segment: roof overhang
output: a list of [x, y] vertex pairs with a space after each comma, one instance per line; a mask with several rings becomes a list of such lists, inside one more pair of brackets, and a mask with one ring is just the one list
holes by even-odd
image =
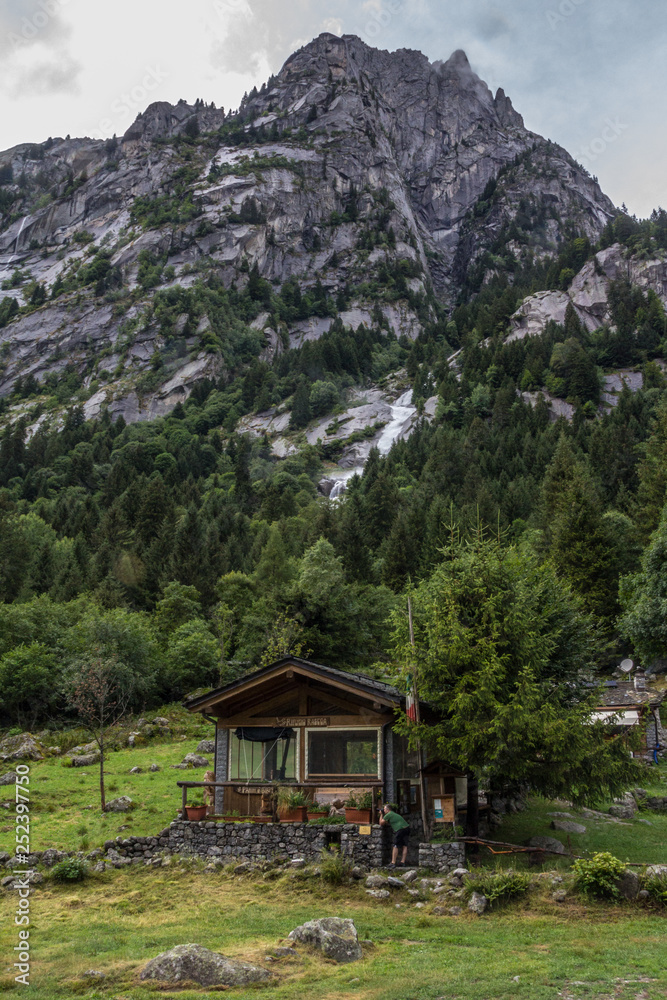
[[393, 709], [400, 706], [404, 700], [399, 693], [386, 684], [375, 682], [373, 678], [355, 674], [346, 675], [344, 672], [294, 657], [281, 660], [207, 694], [184, 702], [184, 706], [190, 711], [204, 714], [229, 704], [249, 693], [284, 678], [291, 681], [306, 680], [313, 680], [331, 688], [368, 701], [385, 709]]

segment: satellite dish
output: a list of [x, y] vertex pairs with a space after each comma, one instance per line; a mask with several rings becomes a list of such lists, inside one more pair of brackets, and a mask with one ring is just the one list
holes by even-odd
[[634, 662], [630, 659], [624, 659], [620, 665], [620, 669], [625, 673], [628, 674], [633, 670], [634, 666]]

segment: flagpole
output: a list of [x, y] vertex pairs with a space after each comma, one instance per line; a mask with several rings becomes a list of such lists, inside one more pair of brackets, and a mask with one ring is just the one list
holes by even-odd
[[[419, 727], [421, 723], [421, 718], [419, 698], [417, 684], [417, 668], [415, 652], [416, 648], [411, 597], [408, 596], [408, 605], [410, 640], [413, 653], [413, 665], [412, 680], [415, 709], [415, 722]], [[417, 747], [419, 762], [420, 793], [422, 821], [425, 841], [429, 841], [430, 831], [430, 825], [428, 819], [428, 814], [425, 776], [423, 772], [423, 761], [421, 741], [418, 736]]]

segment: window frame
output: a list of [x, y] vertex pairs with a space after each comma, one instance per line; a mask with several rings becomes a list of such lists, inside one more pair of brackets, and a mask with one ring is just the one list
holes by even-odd
[[[233, 776], [233, 741], [237, 740], [240, 750], [240, 744], [245, 741], [237, 739], [234, 729], [229, 729], [228, 770], [228, 781], [246, 785], [255, 784], [265, 784], [268, 786], [273, 783], [269, 778], [259, 777], [237, 778]], [[294, 777], [286, 777], [283, 781], [295, 784], [299, 783], [300, 767], [300, 747], [299, 730], [295, 730], [295, 736], [292, 741], [294, 745], [294, 759], [295, 763], [294, 770]], [[264, 747], [266, 743], [256, 744], [251, 745], [260, 745]], [[246, 728], [254, 728], [250, 726]]]
[[[357, 727], [345, 726], [310, 727], [305, 728], [305, 781], [311, 780], [321, 782], [330, 782], [336, 784], [346, 780], [373, 781], [381, 781], [383, 777], [383, 726], [366, 725]], [[329, 775], [311, 774], [310, 770], [309, 737], [312, 732], [321, 734], [327, 732], [364, 732], [376, 734], [377, 756], [377, 770], [375, 775], [363, 774], [351, 774]]]

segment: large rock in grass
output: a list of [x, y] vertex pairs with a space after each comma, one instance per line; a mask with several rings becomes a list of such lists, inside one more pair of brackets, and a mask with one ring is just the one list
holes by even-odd
[[630, 792], [626, 792], [622, 798], [618, 798], [614, 800], [614, 804], [609, 809], [609, 814], [614, 817], [620, 819], [632, 819], [638, 810], [637, 802], [634, 797]]
[[131, 811], [134, 805], [133, 800], [127, 796], [123, 796], [106, 803], [106, 812], [114, 812], [125, 813]]
[[572, 834], [586, 834], [586, 827], [573, 821], [553, 820], [551, 824], [552, 829]]
[[100, 757], [100, 751], [80, 756], [75, 756], [71, 757], [72, 767], [78, 768], [79, 767], [88, 767], [99, 763]]
[[211, 951], [197, 944], [188, 944], [179, 946], [159, 955], [145, 966], [141, 974], [141, 980], [152, 980], [172, 984], [192, 982], [205, 987], [224, 986], [244, 986], [255, 983], [267, 982], [271, 974], [266, 970], [250, 964], [231, 960], [220, 954]]
[[0, 787], [5, 786], [16, 783], [17, 775], [16, 771], [11, 771], [0, 777]]
[[210, 766], [209, 760], [202, 756], [195, 753], [191, 753], [186, 755], [183, 759], [182, 763], [186, 765], [190, 765], [194, 768], [209, 768]]
[[468, 910], [473, 913], [480, 916], [488, 909], [488, 898], [482, 894], [475, 892], [473, 892], [468, 904]]
[[563, 855], [567, 854], [567, 849], [563, 843], [555, 838], [549, 837], [536, 836], [530, 839], [528, 846], [541, 849], [546, 852], [550, 853]]
[[0, 761], [26, 760], [39, 761], [45, 759], [41, 745], [36, 741], [32, 735], [28, 733], [24, 733], [13, 737], [7, 737], [0, 742]]
[[215, 751], [215, 740], [203, 739], [199, 744], [196, 751], [197, 754], [213, 754]]
[[330, 917], [308, 922], [294, 929], [289, 935], [290, 940], [309, 945], [318, 949], [328, 958], [341, 964], [359, 961], [362, 957], [362, 950], [358, 940], [358, 933], [353, 921], [349, 919]]
[[638, 875], [634, 872], [628, 869], [622, 875], [615, 886], [622, 898], [632, 901], [636, 900], [641, 889], [641, 883]]

